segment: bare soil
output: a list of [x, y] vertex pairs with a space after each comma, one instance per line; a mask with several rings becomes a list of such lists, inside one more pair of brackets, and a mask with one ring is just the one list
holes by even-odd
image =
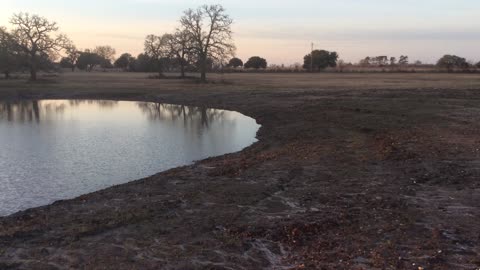
[[140, 100], [211, 107], [238, 111], [256, 119], [262, 127], [258, 134], [259, 142], [241, 152], [208, 159], [189, 166], [175, 169], [127, 184], [0, 218], [0, 269], [480, 269], [480, 75], [418, 74], [242, 74], [214, 75], [215, 82], [206, 85], [177, 80], [149, 80], [145, 74], [64, 74], [38, 83], [26, 83], [20, 80], [0, 81], [0, 99], [69, 98]]

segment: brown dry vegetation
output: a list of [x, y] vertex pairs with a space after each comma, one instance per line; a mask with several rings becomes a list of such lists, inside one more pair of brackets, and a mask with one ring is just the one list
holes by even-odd
[[85, 98], [159, 101], [236, 110], [256, 118], [262, 127], [258, 134], [259, 142], [239, 153], [208, 159], [187, 167], [178, 168], [141, 180], [0, 219], [0, 268], [25, 269], [384, 269], [474, 269], [480, 267], [480, 187], [479, 183], [480, 129], [480, 75], [457, 74], [236, 74], [214, 75], [215, 83], [199, 84], [192, 81], [146, 79], [146, 74], [97, 74], [80, 73], [64, 75], [37, 83], [18, 81], [0, 81], [0, 99], [40, 98]]
[[[33, 90], [37, 92], [42, 89], [51, 90], [58, 88], [65, 88], [82, 90], [82, 93], [96, 92], [100, 90], [115, 91], [130, 90], [137, 87], [140, 92], [147, 90], [189, 90], [220, 90], [224, 91], [245, 90], [279, 90], [296, 91], [308, 89], [323, 90], [342, 89], [346, 90], [361, 89], [457, 89], [480, 89], [480, 76], [476, 74], [416, 73], [357, 73], [319, 73], [315, 74], [307, 73], [239, 73], [211, 74], [211, 84], [201, 84], [188, 80], [167, 79], [163, 80], [147, 79], [150, 75], [142, 73], [100, 73], [77, 72], [75, 73], [68, 73], [57, 76], [44, 75], [43, 80], [36, 83], [24, 83], [20, 80], [0, 80], [0, 85], [2, 92], [10, 90]], [[166, 74], [172, 77], [179, 74]]]

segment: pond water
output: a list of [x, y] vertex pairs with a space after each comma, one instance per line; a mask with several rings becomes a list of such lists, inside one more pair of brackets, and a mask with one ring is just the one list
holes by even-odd
[[255, 136], [260, 126], [253, 119], [236, 112], [221, 110], [155, 103], [79, 100], [31, 100], [14, 102], [0, 102], [0, 215], [8, 215], [18, 211], [51, 203], [57, 200], [73, 198], [77, 196], [145, 177], [171, 168], [190, 164], [194, 161], [238, 151], [256, 142]]

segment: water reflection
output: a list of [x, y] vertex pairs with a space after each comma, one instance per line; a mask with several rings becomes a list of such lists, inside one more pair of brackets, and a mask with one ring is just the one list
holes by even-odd
[[[5, 119], [11, 122], [39, 122], [62, 114], [70, 107], [79, 107], [86, 104], [90, 105], [94, 105], [104, 109], [112, 109], [119, 105], [119, 101], [103, 100], [52, 100], [48, 101], [32, 100], [23, 100], [21, 101], [10, 101], [0, 102], [0, 119]], [[152, 121], [163, 121], [168, 120], [175, 121], [182, 120], [186, 127], [190, 123], [194, 123], [199, 126], [209, 128], [211, 122], [216, 121], [225, 121], [225, 111], [221, 110], [205, 108], [206, 107], [197, 107], [149, 102], [137, 102], [136, 104], [145, 115]]]
[[102, 108], [108, 109], [110, 108], [111, 109], [117, 106], [119, 102], [118, 101], [106, 100], [69, 100], [68, 103], [72, 106], [79, 106], [83, 104], [88, 104], [93, 105], [91, 104], [97, 105]]
[[215, 121], [220, 122], [226, 122], [225, 111], [221, 110], [204, 108], [205, 107], [195, 107], [180, 105], [167, 104], [147, 102], [138, 102], [137, 105], [147, 116], [152, 121], [161, 121], [170, 120], [175, 121], [182, 120], [185, 126], [194, 123], [200, 127], [209, 128], [211, 122]]
[[24, 100], [16, 101], [0, 102], [0, 216], [28, 208], [47, 204], [56, 200], [72, 198], [83, 194], [151, 175], [164, 170], [188, 164], [193, 161], [238, 151], [256, 141], [255, 136], [259, 127], [254, 120], [235, 112], [205, 108], [156, 103], [90, 100]]
[[40, 122], [40, 113], [41, 109], [38, 100], [34, 100], [32, 101], [26, 101], [6, 102], [0, 103], [0, 119], [5, 119], [9, 121], [17, 121], [24, 122], [26, 121], [31, 122], [35, 121], [36, 122]]
[[38, 123], [43, 120], [50, 119], [53, 117], [63, 114], [68, 107], [80, 107], [82, 104], [97, 105], [102, 108], [111, 109], [118, 105], [118, 101], [102, 100], [52, 100], [48, 101], [34, 100], [21, 100], [19, 101], [6, 101], [0, 102], [0, 120], [6, 120], [10, 122], [34, 122]]

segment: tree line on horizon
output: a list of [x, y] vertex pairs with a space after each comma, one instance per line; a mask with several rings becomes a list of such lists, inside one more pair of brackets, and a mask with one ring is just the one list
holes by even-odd
[[[242, 59], [235, 57], [231, 58], [227, 63], [217, 63], [211, 59], [207, 59], [207, 71], [214, 71], [229, 70], [238, 71], [243, 69], [250, 70], [266, 70], [267, 68], [292, 69], [314, 72], [322, 71], [328, 68], [337, 68], [342, 71], [345, 67], [374, 68], [400, 68], [426, 66], [433, 66], [424, 63], [418, 60], [410, 62], [408, 56], [402, 54], [398, 59], [395, 57], [379, 56], [362, 58], [357, 64], [347, 63], [340, 59], [337, 53], [324, 50], [314, 50], [313, 52], [304, 56], [303, 64], [295, 64], [289, 67], [282, 65], [269, 65], [266, 59], [259, 56], [252, 56], [244, 63]], [[104, 68], [116, 68], [128, 72], [149, 72], [180, 71], [181, 77], [185, 77], [185, 72], [197, 72], [196, 63], [192, 63], [188, 61], [183, 61], [183, 66], [178, 59], [166, 57], [160, 59], [161, 70], [152, 58], [146, 54], [142, 53], [135, 57], [128, 53], [124, 53], [113, 61], [105, 61], [103, 57], [95, 57], [98, 59], [92, 67], [92, 65], [87, 66], [81, 58], [75, 66], [68, 58], [62, 58], [60, 64], [62, 68], [73, 68], [77, 67], [82, 70], [91, 71], [93, 66]], [[444, 69], [449, 72], [456, 70], [467, 72], [480, 67], [480, 63], [474, 64], [461, 57], [454, 55], [445, 55], [437, 61], [436, 66]]]
[[[136, 59], [137, 67], [147, 70], [155, 69], [161, 77], [167, 61], [174, 63], [180, 67], [182, 76], [185, 77], [185, 67], [189, 64], [194, 65], [199, 73], [201, 81], [206, 81], [206, 73], [211, 62], [221, 63], [235, 54], [235, 46], [233, 41], [231, 28], [233, 21], [221, 5], [204, 5], [194, 9], [186, 10], [180, 20], [180, 24], [173, 34], [153, 35], [147, 35], [144, 44], [144, 54]], [[96, 66], [100, 66], [105, 69], [111, 67], [116, 51], [110, 46], [98, 46], [92, 50], [79, 51], [66, 35], [60, 34], [58, 24], [43, 17], [26, 13], [19, 13], [12, 16], [10, 23], [13, 27], [10, 31], [4, 27], [0, 27], [0, 69], [7, 79], [12, 71], [28, 69], [30, 73], [30, 79], [36, 81], [38, 70], [48, 69], [47, 64], [52, 64], [60, 55], [64, 55], [60, 61], [62, 66], [69, 66], [73, 71], [76, 67], [90, 71]], [[126, 67], [132, 66], [133, 56], [124, 53], [120, 58], [115, 60], [114, 65]]]
[[[181, 79], [185, 77], [186, 72], [199, 72], [201, 81], [206, 81], [206, 74], [210, 71], [229, 69], [247, 69], [260, 70], [269, 68], [267, 60], [259, 56], [253, 56], [245, 62], [235, 56], [236, 47], [233, 42], [232, 20], [221, 5], [204, 5], [194, 9], [185, 10], [179, 21], [179, 25], [173, 33], [167, 33], [160, 35], [151, 34], [146, 37], [144, 43], [144, 52], [135, 57], [128, 53], [124, 53], [115, 59], [116, 50], [108, 45], [97, 46], [92, 49], [79, 50], [67, 36], [60, 33], [57, 24], [37, 15], [31, 15], [27, 13], [14, 14], [9, 22], [14, 27], [10, 30], [0, 26], [0, 71], [7, 79], [12, 72], [29, 70], [31, 80], [36, 80], [38, 70], [52, 70], [58, 65], [63, 68], [78, 69], [86, 71], [91, 71], [99, 67], [104, 70], [114, 68], [132, 72], [157, 72], [159, 77], [164, 77], [163, 73], [167, 71], [179, 71]], [[408, 56], [402, 54], [399, 58], [384, 56], [366, 57], [357, 64], [346, 63], [339, 59], [338, 53], [325, 50], [315, 50], [304, 56], [303, 65], [297, 63], [294, 68], [312, 72], [318, 72], [330, 68], [350, 66], [367, 67], [400, 67], [410, 65]], [[455, 55], [444, 55], [435, 65], [450, 72], [457, 70], [468, 71], [474, 68], [480, 68], [480, 62], [475, 64]], [[415, 61], [413, 65], [421, 65], [421, 61]], [[54, 62], [60, 57], [59, 63]]]

